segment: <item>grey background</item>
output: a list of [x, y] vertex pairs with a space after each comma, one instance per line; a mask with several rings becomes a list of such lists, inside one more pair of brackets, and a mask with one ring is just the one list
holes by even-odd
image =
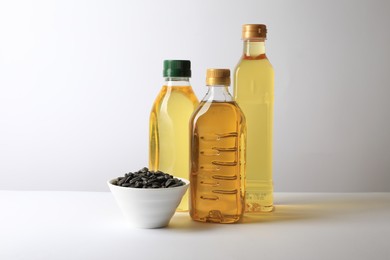
[[264, 23], [268, 25], [267, 53], [275, 69], [274, 179], [276, 191], [316, 191], [321, 192], [390, 191], [389, 85], [390, 79], [390, 1], [384, 1], [186, 1], [178, 0], [156, 1], [43, 1], [0, 1], [0, 189], [31, 190], [74, 190], [107, 191], [106, 180], [147, 165], [148, 155], [148, 119], [151, 106], [162, 85], [162, 59], [191, 59], [193, 67], [192, 86], [200, 99], [205, 94], [204, 81], [206, 69], [210, 67], [234, 68], [242, 52], [241, 25], [245, 23]]

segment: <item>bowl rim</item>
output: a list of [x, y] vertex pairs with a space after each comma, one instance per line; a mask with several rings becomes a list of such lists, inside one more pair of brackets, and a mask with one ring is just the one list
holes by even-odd
[[184, 187], [189, 186], [190, 182], [188, 179], [173, 176], [176, 178], [181, 180], [186, 184], [184, 185], [179, 186], [175, 187], [161, 188], [142, 188], [126, 187], [115, 185], [112, 183], [115, 179], [116, 181], [118, 177], [107, 181], [107, 184], [112, 187], [118, 188], [126, 190], [132, 190], [143, 191], [141, 190], [148, 191], [155, 191], [155, 192], [159, 191], [168, 190], [179, 189]]

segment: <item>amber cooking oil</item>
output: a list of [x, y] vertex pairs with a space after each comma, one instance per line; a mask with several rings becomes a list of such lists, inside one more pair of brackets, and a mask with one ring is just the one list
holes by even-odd
[[193, 220], [204, 222], [231, 223], [238, 222], [244, 213], [245, 157], [245, 140], [246, 128], [244, 115], [228, 91], [227, 87], [230, 82], [230, 70], [208, 70], [208, 76], [207, 80], [209, 88], [207, 93], [192, 116], [190, 128], [191, 144], [191, 160], [190, 189], [191, 195], [190, 214]]
[[265, 25], [244, 25], [243, 28], [244, 53], [235, 70], [234, 85], [234, 97], [245, 115], [247, 124], [247, 149], [246, 172], [246, 212], [268, 212], [273, 210], [272, 152], [273, 111], [274, 99], [274, 71], [265, 53], [265, 47], [266, 29]]

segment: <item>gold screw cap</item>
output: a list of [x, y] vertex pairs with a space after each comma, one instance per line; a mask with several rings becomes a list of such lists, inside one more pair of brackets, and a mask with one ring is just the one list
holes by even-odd
[[261, 38], [265, 39], [266, 38], [267, 30], [266, 25], [262, 24], [246, 24], [242, 26], [242, 39], [248, 39]]
[[206, 85], [208, 86], [215, 85], [219, 85], [230, 86], [230, 70], [228, 69], [207, 69], [206, 76]]

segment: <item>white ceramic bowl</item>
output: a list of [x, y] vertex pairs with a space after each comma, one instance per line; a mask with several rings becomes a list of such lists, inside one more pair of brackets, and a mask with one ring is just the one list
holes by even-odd
[[179, 177], [186, 185], [170, 188], [158, 188], [154, 189], [132, 188], [119, 186], [112, 184], [116, 179], [111, 180], [107, 182], [110, 189], [123, 213], [131, 226], [138, 228], [158, 228], [167, 226], [182, 198], [189, 186], [189, 181]]

